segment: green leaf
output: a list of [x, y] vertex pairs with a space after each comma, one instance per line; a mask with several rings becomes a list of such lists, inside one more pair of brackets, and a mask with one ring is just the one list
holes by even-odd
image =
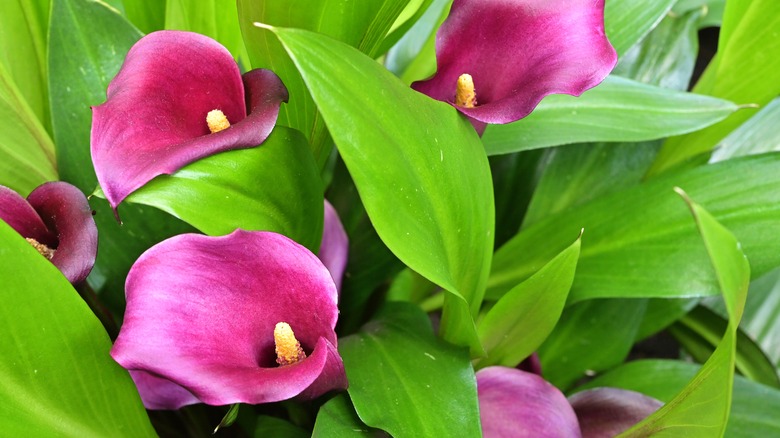
[[689, 383], [676, 396], [657, 411], [621, 435], [621, 437], [664, 435], [701, 437], [724, 436], [731, 406], [737, 333], [747, 294], [750, 277], [750, 266], [735, 237], [712, 216], [679, 189], [675, 189], [686, 201], [695, 219], [717, 277], [729, 315], [728, 327], [716, 350]]
[[[84, 0], [53, 0], [53, 15], [58, 19], [52, 21], [49, 43], [49, 76], [52, 104], [52, 120], [60, 178], [77, 186], [85, 193], [92, 193], [97, 185], [90, 154], [91, 107], [105, 101], [108, 83], [118, 71], [128, 50], [142, 35], [114, 10], [99, 2]], [[121, 313], [124, 303], [124, 281], [127, 272], [139, 255], [155, 243], [173, 235], [191, 231], [191, 227], [153, 208], [126, 204], [119, 208], [125, 224], [121, 226], [117, 223], [107, 203], [94, 199], [91, 204], [96, 213], [95, 218], [100, 235], [97, 262], [89, 278], [90, 283], [113, 310]]]
[[[5, 70], [0, 80], [2, 87], [0, 93], [7, 94], [8, 83], [14, 83], [18, 92], [16, 99], [26, 102], [27, 110], [32, 119], [37, 119], [44, 129], [50, 129], [46, 59], [47, 33], [51, 0], [16, 0], [4, 2], [0, 20], [0, 68]], [[5, 132], [9, 129], [1, 125], [0, 132]], [[53, 154], [53, 149], [47, 149], [47, 153]], [[50, 146], [41, 143], [39, 147]]]
[[[695, 359], [701, 362], [706, 361], [718, 344], [722, 335], [727, 328], [728, 321], [712, 311], [703, 306], [698, 306], [668, 329]], [[737, 343], [735, 361], [736, 369], [747, 378], [769, 386], [780, 388], [780, 381], [778, 377], [776, 368], [759, 346], [750, 339], [741, 329], [737, 334]]]
[[415, 0], [409, 2], [403, 12], [400, 14], [391, 28], [389, 33], [375, 53], [379, 55], [384, 54], [398, 42], [420, 19], [423, 16], [434, 1], [435, 0]]
[[375, 61], [352, 48], [326, 37], [302, 30], [274, 28], [274, 32], [286, 48], [306, 81], [356, 185], [367, 212], [380, 237], [396, 256], [409, 267], [448, 291], [442, 319], [442, 335], [448, 340], [459, 345], [469, 345], [475, 354], [481, 353], [472, 319], [479, 310], [492, 254], [494, 214], [491, 178], [487, 159], [473, 127], [449, 105], [435, 101], [407, 87]]
[[54, 144], [45, 129], [12, 81], [4, 66], [0, 63], [0, 184], [7, 186], [25, 196], [43, 182], [57, 179], [57, 171], [55, 167]]
[[279, 124], [297, 129], [305, 134], [311, 145], [316, 160], [322, 168], [330, 153], [330, 143], [324, 123], [300, 74], [285, 50], [274, 36], [255, 27], [253, 23], [258, 22], [274, 26], [300, 28], [325, 34], [374, 56], [376, 50], [397, 17], [410, 0], [268, 0], [262, 1], [238, 0], [239, 21], [253, 68], [269, 68], [279, 75], [290, 92], [290, 102], [280, 110]]
[[[780, 28], [780, 4], [774, 0], [758, 0], [750, 2], [728, 2], [725, 11], [723, 29], [720, 36], [718, 54], [693, 91], [733, 101], [739, 104], [753, 104], [764, 106], [780, 94], [780, 40], [776, 34], [776, 29]], [[650, 173], [656, 174], [699, 154], [709, 151], [732, 131], [756, 113], [756, 109], [745, 109], [734, 114], [725, 120], [706, 129], [683, 136], [671, 138], [665, 144]]]
[[231, 425], [235, 422], [238, 417], [240, 404], [238, 403], [234, 403], [229, 406], [228, 410], [220, 422], [216, 427], [213, 432], [213, 434], [217, 433], [221, 428], [227, 427]]
[[733, 131], [719, 143], [718, 147], [713, 153], [710, 161], [714, 162], [726, 160], [735, 157], [780, 150], [780, 130], [776, 129], [780, 121], [780, 98], [776, 98], [738, 128]]
[[234, 58], [249, 61], [239, 25], [236, 0], [167, 0], [165, 14], [165, 29], [171, 29], [191, 31], [206, 35], [216, 40], [230, 51]]
[[[598, 377], [577, 389], [577, 391], [599, 387], [617, 387], [641, 392], [662, 401], [667, 402], [673, 398], [699, 370], [699, 365], [680, 361], [664, 360], [642, 360], [625, 364]], [[780, 418], [776, 415], [780, 408], [780, 391], [748, 380], [740, 376], [735, 376], [732, 407], [725, 435], [731, 438], [780, 437]]]
[[154, 31], [160, 30], [165, 28], [165, 13], [167, 5], [167, 0], [158, 0], [154, 1], [144, 0], [122, 0], [126, 16], [128, 20], [144, 33], [150, 33]]
[[699, 298], [679, 298], [677, 299], [648, 299], [647, 308], [643, 319], [636, 336], [636, 342], [637, 342], [657, 333], [669, 326], [686, 314], [698, 304], [700, 300]]
[[683, 187], [737, 235], [752, 264], [753, 275], [759, 276], [780, 265], [780, 248], [774, 236], [780, 233], [780, 194], [775, 188], [780, 184], [780, 154], [769, 154], [736, 159], [665, 175], [550, 216], [526, 228], [496, 252], [485, 298], [494, 300], [539, 269], [562, 248], [568, 245], [569, 237], [583, 227], [589, 232], [583, 237], [581, 254], [569, 302], [600, 297], [665, 298], [713, 295], [719, 291], [710, 263], [686, 211], [672, 191], [673, 186]]
[[399, 77], [404, 83], [409, 84], [415, 81], [424, 79], [434, 74], [436, 70], [435, 45], [436, 32], [448, 15], [452, 0], [433, 0], [435, 1], [388, 53], [386, 59], [386, 67]]
[[580, 251], [581, 235], [574, 243], [559, 254], [535, 274], [505, 294], [487, 313], [477, 326], [480, 339], [487, 355], [475, 365], [478, 369], [493, 365], [501, 365], [513, 368], [536, 350], [548, 336], [558, 322], [573, 280]]
[[647, 300], [639, 299], [599, 299], [579, 302], [566, 308], [555, 328], [539, 349], [539, 355], [545, 379], [561, 388], [567, 388], [586, 375], [612, 368], [625, 360], [634, 344], [638, 328], [647, 307]]
[[362, 421], [370, 426], [380, 428], [397, 438], [425, 436], [459, 436], [464, 437], [481, 436], [475, 376], [466, 351], [440, 341], [433, 335], [427, 315], [411, 303], [388, 303], [380, 314], [357, 334], [341, 339], [339, 348], [350, 385], [349, 394]]
[[664, 17], [677, 0], [660, 0], [649, 2], [641, 0], [606, 0], [604, 16], [606, 34], [620, 57], [631, 47], [639, 41], [657, 25]]
[[737, 110], [737, 106], [728, 101], [690, 93], [672, 91], [610, 75], [603, 83], [577, 97], [566, 95], [553, 95], [546, 97], [528, 117], [506, 125], [489, 125], [483, 137], [486, 151], [491, 155], [572, 143], [592, 141], [645, 141], [698, 130], [721, 120]]
[[159, 176], [128, 197], [126, 201], [156, 207], [190, 224], [209, 235], [225, 235], [236, 229], [274, 231], [285, 235], [316, 252], [319, 247], [322, 235], [323, 213], [322, 188], [318, 170], [305, 140], [298, 132], [288, 128], [276, 127], [270, 137], [259, 147], [227, 152], [208, 157], [190, 164], [171, 175]]
[[340, 394], [330, 400], [322, 406], [318, 412], [311, 438], [327, 438], [380, 436], [386, 436], [383, 432], [371, 429], [362, 423], [350, 401], [349, 397], [345, 394]]
[[0, 417], [4, 434], [10, 436], [67, 436], [90, 437], [121, 436], [135, 437], [155, 435], [134, 385], [127, 372], [110, 358], [111, 342], [99, 321], [60, 272], [4, 222], [0, 221], [0, 280], [4, 291], [3, 304], [0, 308], [0, 358], [0, 397], [3, 401]]

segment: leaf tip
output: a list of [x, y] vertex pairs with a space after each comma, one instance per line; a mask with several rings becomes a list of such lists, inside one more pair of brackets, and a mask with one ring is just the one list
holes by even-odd
[[253, 22], [253, 25], [256, 27], [268, 30], [273, 32], [276, 29], [272, 26], [264, 23], [258, 22]]

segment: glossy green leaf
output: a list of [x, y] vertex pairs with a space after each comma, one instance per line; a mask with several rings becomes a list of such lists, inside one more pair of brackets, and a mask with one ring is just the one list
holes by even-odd
[[379, 55], [384, 54], [398, 42], [423, 16], [434, 1], [435, 0], [415, 0], [407, 3], [406, 8], [398, 17], [380, 46], [375, 52]]
[[719, 290], [711, 267], [689, 215], [672, 190], [674, 186], [682, 187], [736, 234], [752, 264], [752, 273], [757, 277], [780, 265], [780, 248], [774, 236], [780, 233], [780, 194], [776, 189], [780, 181], [780, 154], [769, 154], [736, 159], [666, 175], [594, 200], [548, 217], [526, 228], [496, 252], [486, 298], [495, 299], [537, 270], [568, 244], [569, 237], [583, 227], [588, 231], [583, 238], [581, 255], [569, 300], [573, 302], [599, 297], [684, 297], [714, 295]]
[[[312, 436], [309, 432], [286, 421], [280, 418], [264, 415], [257, 416], [256, 426], [254, 430], [254, 438], [261, 438], [272, 437], [277, 438], [309, 438]], [[320, 414], [327, 407], [323, 406], [319, 410]]]
[[636, 341], [642, 340], [659, 332], [673, 323], [686, 314], [697, 305], [700, 300], [699, 298], [682, 298], [678, 299], [648, 299], [647, 308], [636, 337]]
[[411, 303], [388, 303], [380, 314], [357, 334], [339, 340], [339, 348], [350, 385], [348, 391], [358, 414], [365, 424], [385, 430], [396, 438], [426, 436], [459, 436], [464, 437], [481, 436], [476, 389], [476, 379], [466, 350], [454, 347], [436, 338], [433, 333], [427, 315]]
[[[328, 35], [374, 56], [376, 50], [397, 17], [410, 0], [267, 0], [260, 2], [252, 0], [238, 0], [239, 21], [251, 62], [253, 68], [269, 68], [279, 75], [290, 92], [290, 102], [280, 110], [279, 124], [297, 129], [305, 134], [311, 145], [316, 160], [322, 167], [328, 158], [331, 145], [324, 123], [299, 72], [285, 50], [273, 35], [255, 27], [252, 23], [257, 22], [275, 26], [305, 29]], [[337, 82], [329, 86], [337, 88]]]
[[143, 32], [148, 33], [165, 28], [165, 13], [167, 5], [167, 0], [157, 0], [153, 1], [145, 0], [122, 0], [127, 19]]
[[165, 211], [210, 235], [227, 235], [237, 228], [278, 232], [287, 236], [316, 252], [321, 241], [323, 217], [322, 190], [319, 174], [305, 139], [300, 133], [289, 128], [277, 127], [266, 141], [258, 147], [221, 153], [189, 164], [172, 175], [159, 176], [128, 197], [127, 202], [149, 205]]
[[[718, 344], [722, 335], [727, 328], [728, 320], [720, 316], [703, 306], [698, 306], [668, 329], [676, 337], [682, 346], [688, 350], [695, 359], [704, 363]], [[737, 371], [749, 379], [770, 386], [780, 388], [780, 381], [778, 377], [776, 368], [759, 346], [740, 330], [737, 334], [737, 342], [735, 364]]]
[[[665, 402], [671, 400], [699, 370], [698, 365], [680, 361], [664, 360], [642, 360], [625, 364], [598, 377], [577, 389], [581, 390], [605, 386], [622, 388], [640, 392]], [[740, 376], [735, 376], [732, 406], [725, 435], [730, 438], [747, 438], [780, 436], [780, 418], [776, 415], [780, 408], [780, 391], [748, 380]]]
[[494, 215], [491, 178], [486, 157], [473, 127], [449, 105], [429, 99], [407, 87], [375, 61], [356, 50], [327, 37], [301, 30], [274, 28], [274, 32], [283, 43], [302, 74], [332, 134], [339, 151], [357, 187], [367, 212], [380, 237], [399, 259], [412, 269], [450, 292], [443, 310], [442, 335], [453, 343], [471, 346], [474, 354], [480, 353], [472, 318], [479, 310], [492, 254]]
[[714, 27], [720, 27], [722, 23], [723, 15], [725, 7], [725, 0], [678, 0], [672, 9], [672, 14], [681, 15], [694, 11], [698, 11], [701, 13], [698, 24], [699, 28]]
[[[90, 155], [91, 106], [105, 102], [108, 83], [118, 71], [128, 50], [142, 35], [114, 10], [102, 3], [85, 0], [53, 0], [53, 14], [58, 19], [52, 21], [49, 44], [49, 76], [52, 104], [52, 120], [60, 178], [77, 186], [85, 193], [90, 194], [98, 186]], [[194, 230], [155, 208], [123, 204], [119, 209], [125, 224], [120, 226], [116, 221], [107, 203], [95, 198], [90, 203], [96, 212], [95, 218], [100, 234], [97, 262], [89, 278], [90, 283], [113, 310], [120, 311], [124, 304], [124, 282], [126, 273], [139, 255], [153, 244], [173, 235]]]
[[608, 38], [617, 51], [619, 56], [623, 55], [628, 49], [639, 41], [657, 25], [664, 17], [677, 0], [660, 0], [649, 2], [641, 0], [605, 0], [605, 30]]
[[165, 21], [165, 29], [171, 29], [193, 31], [210, 37], [216, 40], [226, 47], [236, 59], [240, 57], [243, 61], [248, 62], [248, 56], [244, 45], [238, 19], [236, 0], [166, 0]]
[[714, 352], [694, 377], [676, 396], [657, 411], [621, 435], [621, 437], [666, 436], [684, 436], [701, 437], [723, 436], [725, 431], [731, 407], [734, 370], [738, 326], [743, 313], [750, 277], [750, 267], [737, 239], [708, 212], [694, 202], [681, 189], [676, 189], [685, 200], [693, 215], [717, 277], [729, 315], [728, 327]]
[[9, 226], [0, 220], [0, 281], [5, 291], [0, 312], [0, 363], [0, 397], [3, 401], [0, 416], [4, 436], [67, 436], [90, 437], [121, 436], [134, 437], [155, 435], [134, 385], [127, 372], [110, 358], [111, 341], [100, 323], [75, 290], [55, 267], [43, 258]]
[[578, 380], [595, 372], [609, 369], [621, 363], [628, 355], [635, 341], [637, 331], [647, 306], [647, 300], [639, 299], [599, 299], [580, 302], [566, 308], [555, 328], [539, 349], [539, 355], [545, 379], [561, 388], [568, 388]]
[[25, 196], [43, 182], [57, 179], [57, 172], [55, 162], [54, 144], [42, 124], [12, 81], [4, 66], [0, 63], [0, 184], [9, 187]]
[[384, 432], [377, 430], [373, 430], [362, 423], [355, 410], [349, 398], [346, 394], [340, 394], [335, 397], [323, 405], [318, 412], [317, 417], [311, 437], [316, 438], [365, 437], [378, 437], [387, 436]]
[[[777, 30], [780, 26], [780, 3], [773, 0], [758, 0], [750, 2], [727, 2], [722, 33], [719, 42], [719, 53], [694, 91], [744, 104], [766, 105], [780, 93], [780, 40], [777, 36]], [[706, 129], [683, 136], [671, 138], [666, 142], [650, 173], [658, 173], [699, 154], [709, 151], [732, 131], [755, 114], [756, 109], [745, 109], [734, 114], [723, 121]]]
[[[35, 119], [46, 129], [50, 129], [46, 57], [47, 33], [51, 0], [10, 0], [4, 2], [0, 16], [0, 68], [5, 70], [0, 76], [0, 93], [7, 94], [8, 83], [14, 83], [18, 94], [14, 98], [25, 102], [30, 116]], [[0, 124], [0, 131], [5, 132], [9, 129]], [[24, 145], [31, 149], [35, 144]], [[52, 153], [53, 149], [47, 149], [46, 153]], [[37, 147], [52, 146], [41, 144]]]
[[780, 124], [780, 98], [776, 98], [747, 121], [719, 142], [718, 148], [713, 153], [710, 161], [714, 162], [726, 160], [734, 157], [762, 153], [771, 151], [780, 150], [780, 132], [777, 128]]
[[399, 77], [404, 83], [409, 84], [415, 81], [424, 79], [435, 73], [436, 69], [435, 46], [436, 32], [447, 16], [449, 11], [452, 0], [435, 0], [432, 4], [420, 18], [387, 54], [386, 61], [387, 68]]
[[645, 141], [698, 130], [721, 120], [737, 110], [737, 106], [728, 101], [690, 93], [672, 91], [610, 75], [603, 83], [577, 97], [566, 95], [550, 95], [528, 117], [506, 125], [489, 125], [483, 136], [486, 151], [491, 155], [572, 143], [592, 141]]
[[477, 368], [497, 365], [515, 367], [525, 358], [534, 353], [552, 331], [559, 319], [574, 277], [580, 250], [580, 236], [573, 244], [564, 250], [535, 274], [506, 293], [487, 313], [479, 322], [477, 327], [479, 337], [487, 356], [475, 364]]

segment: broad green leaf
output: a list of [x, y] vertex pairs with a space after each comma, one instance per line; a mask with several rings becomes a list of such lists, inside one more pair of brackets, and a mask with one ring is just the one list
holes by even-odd
[[676, 0], [660, 0], [649, 2], [641, 0], [605, 0], [605, 30], [608, 38], [617, 51], [619, 56], [623, 55], [628, 49], [639, 41], [659, 23], [673, 6]]
[[528, 213], [529, 205], [540, 178], [543, 169], [547, 168], [546, 153], [555, 149], [546, 150], [538, 149], [536, 150], [526, 151], [489, 157], [494, 189], [496, 216], [496, 234], [495, 243], [496, 247], [502, 245], [517, 233], [524, 219]]
[[[308, 438], [312, 436], [309, 432], [290, 423], [280, 418], [264, 415], [257, 416], [256, 426], [254, 430], [254, 438], [261, 438], [272, 437], [277, 438]], [[327, 407], [323, 406], [319, 412], [321, 413]]]
[[[670, 401], [699, 370], [699, 365], [674, 360], [643, 360], [628, 363], [612, 370], [579, 387], [576, 391], [605, 386], [622, 388], [640, 392], [665, 402]], [[740, 376], [735, 376], [732, 407], [725, 436], [732, 438], [747, 438], [780, 436], [780, 418], [776, 415], [780, 408], [780, 391], [748, 380]]]
[[737, 239], [709, 213], [693, 201], [681, 189], [676, 189], [684, 199], [691, 210], [717, 277], [729, 315], [728, 328], [714, 352], [696, 375], [676, 396], [657, 411], [621, 435], [621, 437], [666, 436], [681, 436], [702, 437], [723, 436], [725, 431], [731, 407], [738, 326], [742, 316], [750, 279], [750, 267]]
[[726, 160], [734, 157], [762, 153], [776, 150], [780, 150], [780, 132], [777, 128], [780, 123], [780, 98], [776, 98], [738, 128], [732, 132], [718, 144], [718, 148], [713, 153], [710, 161], [714, 162]]
[[398, 17], [380, 46], [375, 52], [379, 55], [384, 54], [398, 42], [420, 19], [423, 16], [434, 1], [435, 0], [415, 0], [409, 2], [404, 10]]
[[481, 353], [472, 320], [479, 310], [492, 254], [494, 215], [491, 178], [487, 159], [473, 127], [449, 105], [433, 100], [408, 88], [378, 63], [354, 49], [327, 37], [303, 30], [272, 28], [288, 51], [307, 84], [357, 187], [367, 212], [380, 237], [396, 256], [409, 267], [448, 291], [442, 318], [442, 335], [448, 340], [459, 345], [469, 345], [475, 354]]
[[[52, 21], [49, 43], [49, 76], [52, 104], [52, 120], [60, 178], [79, 187], [85, 193], [92, 193], [97, 185], [90, 154], [91, 107], [105, 102], [108, 83], [118, 71], [128, 50], [142, 35], [114, 10], [102, 3], [86, 0], [53, 0], [53, 15], [58, 19]], [[100, 234], [97, 262], [89, 278], [90, 283], [113, 310], [120, 312], [124, 304], [124, 282], [126, 273], [140, 254], [154, 244], [170, 236], [194, 229], [153, 208], [128, 204], [119, 207], [125, 225], [118, 225], [106, 201], [94, 199], [91, 203], [96, 213], [95, 218]]]
[[385, 436], [384, 432], [372, 430], [362, 423], [350, 401], [349, 397], [345, 394], [340, 394], [324, 404], [318, 412], [311, 438], [370, 437], [374, 436], [378, 437]]
[[[14, 83], [18, 92], [16, 99], [26, 102], [30, 116], [38, 121], [47, 131], [50, 127], [46, 59], [47, 33], [51, 0], [8, 0], [3, 2], [2, 11], [0, 15], [0, 65], [5, 71], [2, 75], [2, 94], [6, 94], [9, 82]], [[10, 128], [1, 126], [0, 131], [5, 132]], [[46, 153], [53, 153], [50, 148]], [[31, 148], [36, 145], [25, 145]], [[37, 145], [43, 147], [48, 145]]]
[[5, 436], [58, 436], [91, 437], [120, 436], [135, 437], [155, 435], [134, 385], [127, 372], [110, 358], [111, 341], [100, 323], [75, 290], [55, 267], [43, 258], [20, 236], [4, 222], [0, 221], [0, 282], [3, 286], [3, 304], [0, 308], [0, 354], [0, 401], [0, 422]]
[[[325, 34], [374, 56], [376, 50], [397, 17], [410, 0], [267, 0], [260, 2], [252, 0], [238, 0], [239, 21], [251, 62], [253, 68], [269, 68], [279, 75], [290, 92], [290, 102], [280, 110], [279, 124], [297, 129], [305, 134], [311, 145], [316, 160], [322, 168], [330, 153], [331, 144], [323, 121], [300, 74], [285, 50], [273, 35], [254, 26], [254, 21], [275, 26], [305, 29]], [[329, 86], [338, 88], [338, 80]]]
[[725, 6], [725, 0], [678, 0], [672, 9], [672, 14], [681, 15], [693, 11], [700, 11], [700, 16], [698, 26], [699, 28], [714, 27], [721, 27]]
[[165, 28], [165, 13], [167, 5], [167, 0], [122, 0], [126, 16], [128, 20], [144, 33], [148, 33]]
[[486, 151], [491, 155], [572, 143], [592, 141], [645, 141], [697, 130], [722, 120], [738, 108], [731, 102], [706, 96], [668, 90], [610, 75], [603, 83], [577, 97], [566, 95], [553, 95], [546, 97], [528, 117], [506, 125], [489, 125], [483, 137]]
[[689, 216], [672, 191], [675, 186], [682, 187], [736, 234], [752, 264], [752, 272], [757, 277], [780, 265], [780, 248], [774, 236], [780, 233], [780, 194], [776, 189], [780, 181], [780, 154], [768, 154], [742, 158], [672, 173], [591, 201], [548, 217], [526, 228], [496, 252], [486, 297], [494, 300], [532, 274], [569, 243], [570, 236], [584, 227], [587, 231], [582, 242], [582, 250], [569, 302], [600, 297], [685, 297], [713, 295], [719, 291], [712, 269]]
[[561, 388], [567, 388], [585, 376], [614, 367], [624, 361], [633, 346], [638, 328], [647, 307], [647, 300], [607, 299], [597, 299], [577, 303], [566, 308], [555, 328], [539, 349], [539, 355], [545, 379]]
[[699, 298], [680, 298], [678, 299], [648, 299], [648, 302], [644, 317], [637, 333], [636, 342], [643, 340], [659, 332], [673, 323], [686, 314], [697, 305], [700, 300]]
[[475, 376], [466, 350], [454, 347], [436, 338], [433, 333], [427, 315], [411, 303], [388, 303], [381, 313], [357, 334], [340, 339], [339, 351], [343, 359], [350, 386], [348, 392], [362, 421], [369, 426], [383, 429], [395, 437], [444, 436], [481, 437]]
[[165, 211], [210, 235], [225, 235], [237, 229], [273, 231], [287, 236], [316, 252], [321, 241], [323, 217], [322, 190], [319, 174], [305, 139], [300, 133], [288, 128], [276, 127], [270, 137], [258, 147], [221, 153], [189, 164], [172, 175], [159, 176], [128, 197], [127, 202], [149, 205]]
[[553, 259], [535, 274], [505, 294], [487, 313], [477, 326], [479, 337], [487, 356], [475, 364], [479, 368], [495, 365], [515, 367], [525, 358], [532, 354], [549, 335], [558, 322], [573, 280], [580, 251], [580, 236], [576, 241]]
[[45, 129], [12, 81], [4, 66], [0, 63], [0, 184], [9, 187], [25, 196], [43, 182], [57, 179], [57, 172], [55, 162], [54, 144]]
[[167, 0], [165, 14], [165, 29], [171, 29], [193, 31], [210, 37], [218, 41], [229, 50], [235, 59], [248, 62], [248, 56], [242, 38], [241, 30], [239, 26], [236, 0]]
[[[780, 40], [777, 36], [777, 30], [780, 26], [780, 3], [773, 0], [756, 0], [751, 2], [727, 1], [724, 18], [723, 31], [720, 36], [718, 54], [694, 91], [742, 104], [766, 105], [780, 93]], [[666, 142], [650, 173], [656, 174], [699, 154], [709, 151], [732, 131], [756, 113], [756, 109], [745, 109], [706, 129], [683, 136], [673, 137]]]
[[[699, 306], [678, 320], [669, 330], [695, 359], [704, 363], [719, 343], [720, 338], [727, 328], [728, 321], [705, 307]], [[780, 388], [777, 372], [776, 368], [759, 346], [750, 339], [741, 329], [737, 334], [737, 342], [735, 364], [737, 371], [749, 379], [770, 386]]]
[[435, 73], [436, 69], [435, 46], [436, 32], [448, 15], [452, 0], [436, 0], [388, 53], [386, 59], [386, 67], [399, 77], [404, 83], [409, 84], [415, 81], [424, 79]]

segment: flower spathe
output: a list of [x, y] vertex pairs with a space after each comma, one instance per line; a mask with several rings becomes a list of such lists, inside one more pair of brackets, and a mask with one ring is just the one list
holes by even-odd
[[[272, 232], [252, 232], [238, 230], [226, 236], [213, 237], [191, 234], [177, 236], [162, 242], [145, 252], [131, 268], [126, 285], [127, 308], [122, 328], [111, 353], [115, 360], [131, 372], [145, 405], [154, 409], [173, 409], [199, 401], [213, 405], [274, 402], [291, 398], [311, 399], [331, 390], [346, 388], [347, 384], [342, 362], [336, 348], [337, 292], [330, 274], [315, 255], [286, 237]], [[305, 353], [305, 358], [289, 365], [279, 366], [276, 362], [274, 328], [280, 321], [289, 324]]]
[[4, 186], [0, 186], [0, 218], [6, 222], [18, 233], [24, 237], [53, 263], [72, 284], [83, 282], [93, 268], [97, 254], [98, 236], [97, 228], [92, 215], [92, 211], [84, 194], [77, 188], [69, 183], [57, 181], [45, 183], [33, 190], [26, 200], [16, 192]]
[[234, 149], [253, 147], [263, 143], [274, 127], [281, 103], [287, 101], [288, 93], [278, 76], [269, 70], [257, 69], [242, 75], [229, 52], [217, 42], [203, 35], [181, 31], [157, 31], [142, 37], [130, 50], [121, 69], [108, 87], [106, 102], [93, 108], [93, 120], [91, 134], [91, 155], [99, 183], [113, 210], [128, 195], [158, 175], [172, 173], [189, 163], [216, 153]]
[[[435, 99], [448, 102], [470, 118], [478, 130], [484, 129], [484, 123], [503, 124], [518, 120], [528, 115], [544, 96], [555, 93], [578, 95], [601, 82], [616, 64], [617, 56], [604, 31], [604, 0], [454, 0], [449, 15], [437, 33], [436, 46], [437, 72], [431, 79], [414, 83], [413, 88]], [[476, 105], [456, 105], [456, 94], [471, 95], [458, 88], [459, 83], [473, 83]], [[461, 76], [465, 74], [470, 75], [465, 82]]]

